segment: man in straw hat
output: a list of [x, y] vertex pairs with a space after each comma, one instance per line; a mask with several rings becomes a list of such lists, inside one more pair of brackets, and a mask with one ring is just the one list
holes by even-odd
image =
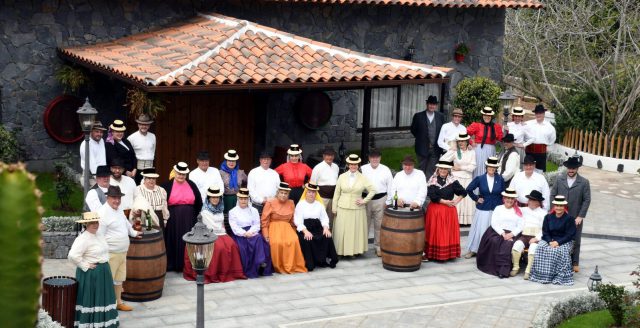
[[514, 135], [510, 133], [505, 135], [502, 141], [503, 142], [504, 150], [500, 158], [500, 164], [498, 173], [502, 175], [507, 187], [515, 174], [520, 171], [520, 157], [514, 145]]
[[120, 207], [123, 194], [118, 186], [109, 186], [107, 193], [107, 202], [98, 209], [98, 215], [101, 219], [101, 223], [98, 229], [98, 234], [104, 236], [107, 242], [109, 250], [109, 264], [112, 275], [117, 304], [117, 309], [123, 311], [132, 311], [132, 307], [123, 303], [121, 297], [123, 290], [122, 284], [126, 279], [126, 257], [129, 246], [129, 236], [134, 237], [139, 237], [143, 233], [134, 230], [131, 224], [127, 219]]
[[438, 139], [438, 145], [442, 150], [443, 154], [450, 150], [451, 146], [456, 144], [456, 138], [461, 134], [466, 134], [467, 132], [466, 127], [461, 123], [463, 116], [463, 111], [459, 108], [454, 108], [452, 115], [452, 121], [444, 124], [441, 129]]
[[[95, 121], [93, 125], [90, 133], [89, 146], [89, 159], [90, 175], [95, 175], [98, 166], [107, 165], [105, 143], [103, 139], [103, 134], [107, 129], [103, 127], [102, 123], [99, 121]], [[80, 166], [84, 171], [85, 159], [85, 140], [80, 145]]]
[[376, 149], [372, 149], [368, 155], [370, 164], [366, 164], [361, 167], [362, 174], [373, 184], [377, 192], [374, 196], [371, 201], [366, 204], [367, 216], [368, 221], [367, 224], [368, 232], [372, 224], [374, 228], [374, 245], [376, 249], [376, 255], [381, 257], [380, 242], [380, 229], [386, 203], [393, 193], [393, 177], [389, 168], [385, 165], [381, 163], [381, 152]]
[[516, 151], [519, 155], [520, 161], [519, 165], [519, 169], [523, 168], [522, 167], [522, 162], [525, 156], [525, 152], [524, 145], [525, 141], [529, 140], [530, 138], [527, 134], [526, 129], [526, 125], [523, 120], [525, 114], [525, 110], [521, 107], [514, 107], [511, 113], [512, 117], [512, 121], [507, 123], [506, 129], [506, 133], [512, 134], [514, 138], [514, 146]]
[[534, 108], [535, 119], [526, 122], [526, 134], [531, 138], [524, 143], [526, 154], [533, 156], [536, 161], [536, 168], [546, 173], [547, 148], [555, 143], [556, 137], [556, 131], [553, 125], [547, 120], [545, 120], [545, 115], [546, 109], [541, 103]]
[[523, 171], [516, 173], [512, 179], [509, 186], [517, 191], [518, 196], [517, 200], [519, 206], [524, 207], [528, 201], [525, 195], [529, 195], [532, 190], [536, 190], [540, 191], [545, 199], [543, 202], [543, 209], [548, 210], [550, 205], [549, 196], [550, 198], [550, 188], [545, 178], [542, 174], [535, 172], [536, 162], [535, 158], [529, 155], [526, 155], [524, 160]]
[[135, 120], [138, 125], [138, 130], [127, 137], [127, 139], [133, 147], [137, 160], [136, 166], [137, 170], [137, 173], [135, 177], [136, 184], [139, 184], [142, 179], [140, 171], [146, 168], [154, 167], [153, 161], [154, 161], [156, 146], [156, 135], [148, 131], [153, 121], [148, 114], [142, 114]]
[[97, 167], [96, 172], [96, 183], [88, 192], [85, 198], [85, 203], [84, 210], [94, 212], [106, 202], [107, 198], [106, 193], [108, 190], [110, 180], [111, 172], [107, 166], [103, 165]]
[[413, 157], [409, 155], [406, 155], [402, 162], [402, 171], [397, 172], [393, 180], [393, 186], [394, 194], [388, 197], [389, 203], [396, 195], [398, 196], [397, 201], [399, 207], [408, 206], [415, 209], [423, 207], [427, 194], [427, 188], [426, 177], [423, 171], [415, 168], [415, 161]]
[[328, 144], [323, 151], [323, 160], [313, 168], [310, 180], [319, 186], [319, 194], [322, 199], [326, 209], [328, 217], [329, 217], [331, 226], [333, 226], [333, 221], [334, 217], [331, 208], [331, 201], [333, 197], [339, 173], [339, 167], [334, 162], [336, 154], [335, 150]]
[[271, 153], [267, 151], [262, 151], [259, 160], [260, 165], [249, 172], [248, 177], [247, 189], [249, 190], [252, 205], [258, 210], [259, 214], [262, 214], [262, 210], [266, 201], [275, 197], [278, 191], [278, 187], [280, 184], [280, 177], [276, 171], [270, 168], [272, 161], [272, 157]]
[[207, 189], [212, 186], [216, 186], [220, 188], [224, 188], [224, 184], [222, 180], [221, 175], [218, 169], [210, 166], [210, 157], [208, 151], [202, 150], [197, 154], [196, 162], [198, 167], [189, 172], [189, 180], [195, 183], [200, 192], [203, 204], [206, 198]]
[[415, 151], [419, 160], [419, 169], [429, 176], [431, 176], [435, 170], [435, 166], [441, 154], [441, 148], [436, 143], [445, 119], [443, 114], [437, 111], [438, 104], [438, 100], [436, 96], [429, 96], [426, 102], [426, 107], [425, 111], [417, 112], [413, 117], [411, 127], [411, 132], [415, 139]]
[[574, 272], [579, 272], [579, 261], [581, 241], [581, 236], [583, 225], [583, 221], [587, 214], [591, 201], [590, 185], [589, 180], [578, 174], [578, 169], [582, 164], [579, 156], [572, 156], [566, 160], [563, 164], [567, 169], [566, 175], [558, 175], [557, 179], [550, 193], [551, 197], [554, 198], [558, 195], [565, 196], [568, 203], [568, 211], [570, 216], [575, 218], [576, 232], [574, 242], [574, 248], [572, 256], [572, 263]]

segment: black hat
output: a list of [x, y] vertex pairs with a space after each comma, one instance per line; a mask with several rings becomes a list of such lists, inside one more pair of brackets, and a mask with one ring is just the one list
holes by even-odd
[[260, 153], [259, 157], [260, 159], [265, 158], [273, 158], [273, 155], [269, 152], [270, 151], [264, 150]]
[[503, 143], [510, 143], [514, 142], [514, 135], [510, 133], [509, 133], [505, 135], [502, 140]]
[[336, 156], [336, 152], [333, 148], [332, 146], [328, 145], [323, 149], [323, 155], [327, 155]]
[[209, 152], [204, 150], [203, 150], [199, 152], [198, 151], [197, 158], [195, 159], [200, 160], [210, 160]]
[[110, 167], [112, 167], [116, 166], [124, 168], [124, 163], [122, 159], [118, 157], [111, 160]]
[[438, 100], [436, 96], [431, 95], [431, 96], [428, 97], [426, 101], [428, 105], [429, 104], [438, 104]]
[[523, 161], [523, 164], [535, 164], [536, 162], [535, 158], [534, 157], [530, 155], [526, 155]]
[[536, 105], [534, 109], [534, 113], [544, 113], [546, 110], [544, 106], [545, 105], [539, 104], [537, 105]]
[[545, 199], [541, 193], [540, 191], [534, 189], [534, 190], [531, 191], [530, 194], [525, 196], [527, 198], [531, 200], [535, 200], [541, 202], [545, 200]]
[[291, 191], [290, 185], [286, 182], [280, 182], [279, 187], [278, 185], [277, 189]]
[[106, 165], [101, 165], [96, 168], [96, 177], [108, 177], [112, 174], [111, 173], [109, 169]]
[[125, 195], [125, 194], [121, 192], [121, 190], [119, 186], [114, 186], [110, 185], [108, 188], [108, 190], [105, 194], [106, 196], [117, 197], [121, 197]]
[[405, 156], [401, 163], [401, 164], [410, 165], [415, 165], [416, 162], [415, 161], [414, 157], [410, 155], [406, 155], [408, 156]]
[[578, 168], [583, 165], [582, 164], [580, 160], [579, 156], [571, 156], [564, 162], [563, 163], [564, 166], [570, 169], [573, 169]]
[[372, 148], [369, 152], [368, 156], [371, 157], [381, 157], [382, 154], [381, 153], [377, 148]]

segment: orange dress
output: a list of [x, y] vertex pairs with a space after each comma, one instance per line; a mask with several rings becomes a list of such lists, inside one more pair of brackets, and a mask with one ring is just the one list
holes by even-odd
[[282, 202], [277, 199], [273, 199], [265, 203], [262, 214], [261, 221], [261, 226], [263, 237], [269, 241], [273, 266], [276, 272], [285, 273], [307, 272], [303, 255], [300, 246], [293, 220], [295, 208], [293, 200]]

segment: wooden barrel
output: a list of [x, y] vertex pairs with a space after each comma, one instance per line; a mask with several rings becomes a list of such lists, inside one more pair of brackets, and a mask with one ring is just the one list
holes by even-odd
[[401, 272], [410, 272], [420, 270], [425, 240], [425, 235], [424, 226], [425, 222], [424, 213], [421, 209], [412, 211], [407, 208], [400, 208], [397, 210], [388, 207], [385, 211], [381, 226], [380, 237], [380, 243], [383, 267], [387, 270]]
[[142, 302], [155, 300], [161, 298], [165, 279], [167, 262], [165, 246], [162, 232], [154, 229], [150, 231], [145, 230], [142, 239], [130, 238], [130, 245], [127, 254], [127, 277], [123, 285], [122, 299], [129, 301]]
[[74, 320], [77, 295], [77, 290], [78, 284], [76, 279], [72, 277], [60, 276], [54, 276], [43, 279], [42, 302], [42, 306], [44, 310], [48, 312], [52, 319], [65, 327], [74, 327]]

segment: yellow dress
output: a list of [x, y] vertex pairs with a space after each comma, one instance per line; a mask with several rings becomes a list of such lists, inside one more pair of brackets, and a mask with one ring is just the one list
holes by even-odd
[[273, 266], [276, 272], [281, 273], [288, 273], [307, 272], [303, 255], [300, 246], [293, 220], [295, 206], [292, 200], [287, 199], [284, 203], [276, 199], [272, 199], [265, 203], [262, 214], [261, 221], [261, 226], [263, 237], [269, 241]]
[[[354, 172], [354, 179], [350, 178], [351, 172], [345, 172], [338, 177], [336, 188], [332, 202], [332, 211], [337, 214], [334, 221], [333, 232], [333, 238], [336, 249], [338, 255], [347, 256], [362, 254], [366, 252], [368, 248], [368, 234], [366, 212], [366, 205], [376, 193], [375, 188], [371, 182], [359, 172]], [[361, 205], [356, 205], [356, 200], [362, 197], [362, 193], [366, 190], [368, 194], [364, 200], [365, 204]]]

